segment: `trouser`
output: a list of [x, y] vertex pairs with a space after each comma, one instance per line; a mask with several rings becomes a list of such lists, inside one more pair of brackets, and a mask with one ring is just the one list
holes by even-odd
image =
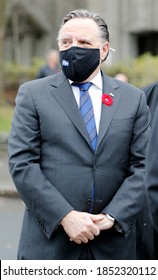
[[80, 260], [95, 260], [93, 253], [91, 248], [90, 243], [85, 243], [87, 244], [81, 244], [82, 248], [81, 253], [79, 259]]

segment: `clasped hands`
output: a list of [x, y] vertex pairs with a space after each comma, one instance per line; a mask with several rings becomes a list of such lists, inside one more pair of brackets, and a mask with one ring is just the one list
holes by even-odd
[[87, 243], [89, 240], [93, 240], [95, 236], [99, 235], [101, 230], [106, 230], [111, 228], [114, 224], [114, 222], [109, 219], [106, 215], [107, 214], [92, 214], [85, 212], [80, 212], [73, 210], [70, 212], [62, 219], [60, 224], [62, 225], [65, 231], [69, 237], [71, 242], [72, 241], [73, 241], [78, 244], [85, 243]]

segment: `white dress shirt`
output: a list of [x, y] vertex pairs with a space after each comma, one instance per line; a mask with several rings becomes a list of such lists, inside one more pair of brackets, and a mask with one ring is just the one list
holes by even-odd
[[[103, 87], [102, 82], [101, 72], [99, 70], [99, 73], [90, 81], [92, 84], [88, 91], [92, 101], [94, 113], [95, 121], [96, 123], [97, 135], [99, 131], [100, 119], [101, 115], [102, 97], [102, 91]], [[72, 89], [77, 103], [80, 108], [80, 91], [78, 87], [72, 85]], [[69, 81], [71, 85], [74, 82], [70, 80]]]

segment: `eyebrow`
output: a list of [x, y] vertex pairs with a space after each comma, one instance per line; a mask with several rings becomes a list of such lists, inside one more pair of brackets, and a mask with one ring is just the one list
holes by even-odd
[[[81, 41], [85, 41], [92, 42], [93, 41], [92, 38], [88, 37], [84, 37], [83, 35], [80, 37], [81, 36], [77, 37], [77, 40]], [[68, 39], [72, 39], [73, 35], [62, 35], [58, 38], [60, 38], [60, 40]]]

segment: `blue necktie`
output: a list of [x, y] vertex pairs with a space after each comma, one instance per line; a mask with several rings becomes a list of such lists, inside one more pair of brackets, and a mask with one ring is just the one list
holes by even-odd
[[77, 84], [79, 83], [73, 83], [72, 85], [79, 87], [80, 91], [80, 111], [84, 121], [89, 135], [92, 148], [95, 152], [96, 148], [97, 142], [97, 134], [95, 121], [93, 107], [90, 95], [89, 95], [88, 91], [91, 85], [90, 81], [86, 83]]
[[[72, 85], [79, 87], [80, 91], [80, 111], [86, 126], [90, 139], [92, 148], [95, 152], [97, 144], [97, 133], [94, 115], [93, 107], [90, 95], [89, 95], [88, 91], [91, 85], [90, 81], [86, 83], [77, 84], [79, 83], [73, 83]], [[94, 200], [95, 190], [94, 183], [92, 186], [91, 203], [89, 211], [91, 214], [92, 212]]]

